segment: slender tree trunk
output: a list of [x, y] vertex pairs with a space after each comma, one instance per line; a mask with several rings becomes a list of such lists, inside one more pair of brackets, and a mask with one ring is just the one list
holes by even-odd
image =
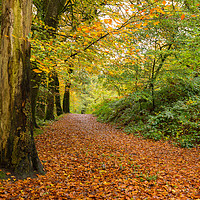
[[2, 12], [3, 18], [1, 28], [1, 39], [2, 37], [1, 46], [0, 69], [0, 166], [13, 171], [17, 174], [24, 176], [31, 175], [35, 170], [38, 174], [44, 172], [43, 167], [39, 159], [35, 146], [32, 130], [30, 96], [30, 44], [27, 38], [31, 25], [31, 14], [32, 0], [7, 0], [3, 2], [3, 7]]
[[[152, 67], [151, 80], [150, 85], [152, 96], [152, 111], [154, 111], [156, 106], [155, 103], [155, 82], [158, 75], [163, 66], [164, 63], [166, 59], [170, 54], [171, 53], [163, 55], [161, 53], [161, 61], [159, 65], [155, 71], [156, 63], [156, 59], [155, 57], [153, 63]], [[170, 50], [171, 46], [172, 48], [172, 43], [171, 45], [170, 43], [167, 50]], [[156, 48], [156, 44], [155, 47], [155, 51], [157, 50]], [[162, 50], [162, 48], [159, 49]]]
[[34, 87], [31, 87], [31, 108], [32, 118], [33, 126], [37, 128], [39, 128], [38, 124], [37, 126], [36, 117], [36, 110], [37, 100], [39, 89], [39, 85], [37, 84], [33, 84], [35, 85], [31, 85]]
[[[70, 80], [67, 80], [65, 84], [65, 91], [63, 101], [63, 112], [66, 113], [70, 113], [70, 87], [71, 85]], [[73, 72], [72, 65], [68, 66], [70, 67], [68, 70], [69, 76], [70, 78], [70, 76]]]
[[155, 57], [154, 59], [152, 67], [151, 80], [150, 86], [152, 95], [152, 111], [154, 111], [155, 107], [155, 98], [154, 91], [155, 93], [154, 88], [155, 76], [154, 78], [155, 74]]
[[45, 115], [45, 119], [48, 120], [53, 120], [55, 119], [54, 114], [54, 92], [55, 86], [54, 79], [53, 79], [51, 75], [51, 77], [49, 76], [48, 90], [47, 99], [47, 106]]
[[63, 112], [61, 105], [60, 96], [59, 85], [59, 81], [57, 73], [55, 72], [54, 76], [55, 88], [55, 97], [56, 111], [58, 116], [59, 116], [64, 113]]
[[[31, 71], [31, 109], [33, 125], [34, 127], [39, 128], [38, 124], [37, 126], [36, 117], [36, 108], [38, 96], [40, 83], [41, 83], [42, 74], [39, 74], [35, 72], [32, 70]], [[37, 65], [32, 63], [31, 66], [32, 66], [31, 69], [37, 69]]]
[[63, 112], [66, 113], [70, 113], [70, 84], [68, 83], [66, 83], [64, 96], [63, 101]]
[[54, 114], [54, 97], [50, 92], [47, 97], [47, 108], [46, 109], [45, 120], [54, 120], [55, 119]]

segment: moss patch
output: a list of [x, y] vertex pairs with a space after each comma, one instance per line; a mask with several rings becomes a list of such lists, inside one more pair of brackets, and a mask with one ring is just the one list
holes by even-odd
[[7, 177], [6, 173], [0, 170], [0, 179], [6, 179]]
[[35, 137], [42, 134], [43, 133], [43, 129], [39, 128], [36, 128], [33, 133], [34, 138]]

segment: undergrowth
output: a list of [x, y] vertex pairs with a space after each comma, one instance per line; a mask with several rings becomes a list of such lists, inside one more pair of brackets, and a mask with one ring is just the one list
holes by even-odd
[[119, 128], [123, 128], [127, 134], [133, 133], [144, 137], [156, 140], [172, 140], [174, 144], [183, 147], [192, 148], [190, 147], [200, 146], [200, 80], [198, 76], [195, 81], [185, 82], [181, 79], [175, 81], [169, 80], [169, 82], [159, 90], [155, 92], [154, 100], [156, 108], [152, 109], [152, 99], [151, 92], [147, 90], [133, 93], [120, 99], [110, 100], [106, 100], [97, 106], [94, 113], [98, 117], [98, 121], [103, 122], [109, 122], [117, 124]]

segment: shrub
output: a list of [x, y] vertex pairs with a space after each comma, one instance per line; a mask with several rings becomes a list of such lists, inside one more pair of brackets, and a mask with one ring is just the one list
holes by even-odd
[[157, 98], [156, 103], [156, 111], [151, 112], [152, 97], [150, 91], [142, 91], [131, 94], [121, 99], [110, 101], [104, 101], [95, 112], [98, 117], [98, 119], [104, 122], [113, 122], [119, 124], [120, 126], [124, 126], [124, 131], [128, 133], [128, 134], [133, 133], [142, 135], [146, 138], [157, 140], [164, 139], [172, 139], [174, 142], [182, 147], [190, 148], [200, 144], [200, 84], [200, 80], [197, 76], [193, 81], [189, 81], [181, 79], [167, 80], [170, 82], [160, 90], [156, 92], [155, 97]]

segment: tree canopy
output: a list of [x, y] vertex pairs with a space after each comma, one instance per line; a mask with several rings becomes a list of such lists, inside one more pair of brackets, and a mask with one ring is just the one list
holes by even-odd
[[[187, 101], [197, 95], [199, 68], [199, 5], [198, 1], [174, 1], [170, 2], [157, 0], [153, 1], [86, 1], [66, 1], [60, 15], [55, 17], [57, 25], [56, 29], [45, 24], [44, 7], [45, 3], [42, 1], [34, 1], [35, 8], [34, 15], [34, 20], [30, 37], [32, 44], [32, 62], [37, 62], [37, 68], [33, 70], [38, 74], [45, 73], [46, 78], [53, 69], [59, 76], [61, 100], [65, 90], [67, 90], [71, 97], [71, 112], [90, 113], [95, 109], [95, 105], [101, 104], [104, 100], [122, 99], [126, 100], [133, 97], [130, 101], [139, 103], [137, 116], [144, 112], [148, 115], [163, 111], [166, 106], [170, 106], [177, 101], [182, 100]], [[47, 78], [39, 88], [43, 91], [51, 78]], [[130, 115], [128, 118], [132, 119], [134, 115]], [[119, 106], [123, 103], [119, 100]], [[194, 85], [189, 84], [192, 81]], [[45, 93], [40, 93], [44, 96]]]

